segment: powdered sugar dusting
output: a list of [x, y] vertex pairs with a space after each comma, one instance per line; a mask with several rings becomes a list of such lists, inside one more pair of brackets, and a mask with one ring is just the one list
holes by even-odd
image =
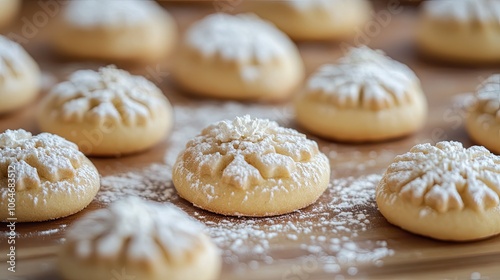
[[412, 97], [411, 86], [419, 83], [417, 78], [411, 69], [404, 65], [386, 56], [380, 51], [375, 51], [365, 47], [351, 49], [347, 56], [341, 59], [337, 65], [328, 64], [321, 67], [309, 80], [307, 86], [306, 94], [319, 100], [331, 103], [337, 107], [342, 108], [362, 108], [376, 110], [385, 109], [412, 102]]
[[474, 101], [472, 105], [473, 110], [483, 113], [486, 116], [482, 117], [486, 120], [488, 118], [495, 120], [500, 124], [500, 75], [496, 74], [491, 76], [486, 80], [482, 83], [474, 97]]
[[236, 16], [225, 14], [216, 14], [208, 16], [202, 20], [194, 24], [188, 31], [186, 37], [187, 44], [197, 49], [204, 55], [208, 57], [219, 55], [226, 60], [241, 62], [249, 62], [255, 60], [261, 63], [274, 59], [288, 56], [292, 52], [296, 52], [296, 48], [287, 36], [271, 24], [260, 19], [254, 15], [246, 14], [241, 14]]
[[387, 185], [387, 190], [416, 206], [426, 206], [440, 213], [468, 208], [478, 211], [483, 211], [500, 205], [500, 157], [492, 154], [484, 147], [476, 146], [466, 149], [459, 142], [438, 142], [435, 147], [430, 144], [421, 144], [414, 147], [407, 153], [396, 157], [394, 161], [389, 167], [381, 184]]
[[63, 82], [54, 87], [47, 97], [50, 108], [49, 112], [53, 118], [69, 122], [82, 122], [87, 121], [108, 127], [120, 124], [141, 126], [158, 116], [160, 111], [169, 106], [161, 91], [154, 84], [143, 77], [132, 75], [125, 71], [117, 69], [113, 66], [107, 66], [96, 71], [88, 70], [77, 71], [70, 76], [68, 81]]
[[156, 263], [160, 258], [169, 263], [176, 263], [180, 261], [184, 261], [189, 254], [201, 244], [202, 226], [172, 204], [161, 204], [153, 202], [147, 202], [138, 198], [130, 197], [111, 204], [107, 209], [102, 209], [92, 212], [76, 222], [68, 231], [66, 246], [78, 259], [118, 259], [123, 257], [122, 251], [125, 255], [125, 259], [129, 262], [135, 260]]
[[[294, 130], [281, 127], [275, 122], [263, 119], [251, 119], [248, 115], [244, 117], [238, 117], [231, 121], [222, 121], [205, 128], [200, 135], [188, 142], [185, 152], [179, 156], [176, 167], [186, 173], [187, 178], [206, 175], [213, 177], [221, 176], [221, 183], [246, 190], [252, 185], [257, 185], [265, 181], [275, 180], [278, 186], [281, 179], [290, 178], [297, 182], [304, 181], [301, 177], [296, 177], [295, 174], [304, 174], [300, 170], [308, 169], [307, 163], [317, 161], [327, 169], [328, 164], [325, 156], [320, 154], [316, 142], [307, 139], [304, 135]], [[317, 184], [319, 179], [317, 171], [321, 174], [321, 168], [313, 168], [308, 174], [312, 180], [310, 184]], [[204, 192], [206, 188], [201, 181], [198, 185], [193, 182], [192, 187], [198, 191]], [[309, 187], [307, 184], [301, 187]]]
[[82, 27], [89, 27], [102, 26], [110, 28], [120, 28], [124, 25], [135, 25], [150, 21], [152, 17], [159, 15], [163, 12], [161, 7], [153, 1], [133, 0], [124, 0], [120, 1], [112, 0], [87, 0], [83, 1], [70, 1], [67, 6], [63, 17], [69, 22]]
[[480, 22], [490, 22], [493, 24], [497, 24], [500, 19], [500, 2], [495, 0], [461, 0], [457, 1], [445, 0], [439, 1], [425, 1], [424, 6], [425, 12], [434, 17], [441, 19], [453, 20], [472, 23], [479, 21]]

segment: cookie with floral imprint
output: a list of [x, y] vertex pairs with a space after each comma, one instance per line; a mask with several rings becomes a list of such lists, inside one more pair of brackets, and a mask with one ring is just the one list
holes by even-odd
[[440, 240], [455, 241], [469, 241], [482, 239], [500, 234], [500, 157], [493, 154], [481, 146], [474, 146], [467, 149], [459, 142], [444, 142], [433, 144], [418, 144], [407, 153], [396, 157], [393, 162], [388, 168], [376, 189], [376, 199], [379, 210], [389, 222], [410, 232]]
[[308, 206], [315, 202], [327, 188], [330, 177], [330, 167], [328, 158], [319, 151], [317, 143], [306, 138], [306, 136], [292, 129], [281, 127], [275, 122], [263, 119], [253, 118], [246, 116], [218, 122], [203, 129], [200, 134], [188, 142], [185, 149], [178, 157], [173, 169], [173, 182], [179, 195], [196, 206], [209, 211], [225, 215], [238, 216], [252, 216], [259, 217], [285, 214]]
[[23, 130], [8, 130], [0, 134], [0, 220], [5, 221], [12, 219], [18, 222], [34, 222], [52, 220], [68, 216], [80, 211], [89, 205], [96, 195], [100, 187], [100, 176], [92, 162], [81, 153], [76, 145], [56, 135], [45, 133], [35, 135]]
[[173, 123], [172, 108], [168, 100], [157, 86], [142, 76], [137, 76], [111, 66], [101, 68], [97, 71], [89, 70], [80, 70], [73, 73], [68, 80], [56, 85], [44, 98], [41, 102], [38, 112], [37, 122], [41, 130], [60, 135], [77, 144], [84, 154], [98, 156], [116, 156], [140, 152], [150, 148], [162, 141], [171, 128]]

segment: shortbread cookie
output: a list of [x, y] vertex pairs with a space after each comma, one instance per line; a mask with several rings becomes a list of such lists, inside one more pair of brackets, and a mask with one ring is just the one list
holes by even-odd
[[484, 82], [475, 95], [474, 101], [467, 110], [466, 127], [471, 138], [477, 143], [483, 145], [490, 150], [500, 155], [500, 75], [493, 75]]
[[12, 111], [21, 107], [33, 101], [39, 92], [41, 76], [39, 68], [35, 61], [31, 57], [20, 45], [0, 35], [0, 114]]
[[299, 124], [314, 134], [330, 139], [354, 142], [379, 141], [403, 136], [414, 132], [422, 126], [426, 118], [427, 105], [425, 96], [422, 92], [419, 80], [408, 67], [387, 57], [382, 52], [363, 47], [354, 49], [336, 65], [324, 65], [310, 78], [304, 90], [295, 100], [296, 119]]
[[202, 226], [179, 209], [171, 204], [161, 204], [154, 202], [147, 202], [137, 198], [127, 198], [114, 203], [107, 209], [100, 209], [87, 215], [73, 225], [68, 231], [66, 239], [59, 256], [59, 269], [66, 280], [107, 280], [111, 279], [170, 280], [185, 280], [189, 279], [206, 280], [217, 280], [221, 267], [221, 262], [218, 250], [208, 237], [204, 234]]
[[255, 119], [245, 116], [229, 121], [222, 121], [207, 127], [196, 137], [187, 143], [186, 148], [179, 156], [173, 170], [173, 181], [179, 195], [202, 209], [225, 215], [244, 216], [270, 216], [288, 213], [305, 207], [315, 202], [327, 187], [330, 175], [329, 161], [326, 156], [319, 151], [316, 142], [309, 140], [303, 135], [294, 130], [281, 127], [275, 122], [261, 119]]
[[153, 1], [131, 0], [121, 1], [84, 0], [86, 1], [69, 1], [53, 32], [53, 44], [60, 53], [67, 56], [86, 59], [88, 58], [109, 61], [122, 61], [145, 62], [155, 61], [169, 54], [175, 47], [177, 40], [177, 28], [173, 19], [166, 11]]
[[265, 1], [255, 0], [244, 2], [243, 10], [255, 13], [259, 16], [274, 23], [279, 28], [295, 40], [338, 40], [348, 38], [355, 35], [371, 17], [371, 6], [368, 0], [300, 0], [278, 1]]
[[500, 1], [492, 0], [441, 0], [439, 1], [426, 1], [421, 15], [418, 36], [418, 44], [423, 53], [441, 60], [449, 61], [455, 63], [500, 63], [500, 30], [497, 25], [500, 20]]
[[172, 110], [170, 104], [159, 88], [142, 76], [134, 76], [125, 71], [109, 66], [98, 71], [86, 70], [77, 71], [70, 76], [68, 81], [63, 82], [56, 86], [52, 90], [42, 101], [37, 119], [39, 126], [42, 130], [60, 135], [76, 143], [85, 154], [102, 156], [128, 154], [144, 150], [149, 148], [161, 141], [172, 126]]
[[19, 0], [0, 0], [0, 28], [5, 26], [11, 22], [15, 17], [18, 13], [19, 9], [21, 5], [21, 1]]
[[215, 14], [207, 17], [193, 25], [187, 32], [175, 66], [172, 73], [181, 87], [192, 93], [202, 96], [218, 98], [242, 100], [279, 100], [287, 98], [302, 81], [304, 74], [303, 64], [299, 53], [296, 47], [287, 36], [270, 24], [252, 15], [239, 15]]
[[80, 211], [88, 205], [96, 195], [100, 187], [100, 181], [98, 172], [92, 163], [79, 151], [76, 145], [58, 136], [46, 133], [34, 136], [30, 133], [23, 130], [8, 130], [0, 134], [0, 221], [6, 221], [13, 219], [18, 222], [31, 222], [51, 220], [71, 215]]
[[441, 142], [433, 146], [429, 144], [421, 144], [414, 147], [408, 153], [396, 157], [394, 161], [389, 167], [376, 189], [376, 200], [381, 213], [391, 223], [413, 233], [443, 240], [460, 241], [483, 239], [500, 233], [500, 157], [493, 155], [484, 147], [476, 146], [466, 149], [459, 142]]

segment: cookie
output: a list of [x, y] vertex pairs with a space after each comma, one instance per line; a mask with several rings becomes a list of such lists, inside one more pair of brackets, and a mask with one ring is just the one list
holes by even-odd
[[173, 182], [180, 196], [202, 209], [225, 215], [240, 216], [269, 216], [285, 214], [305, 207], [315, 202], [328, 186], [330, 175], [329, 159], [319, 151], [317, 144], [295, 130], [281, 127], [275, 122], [262, 119], [254, 119], [246, 116], [216, 123], [207, 127], [197, 136], [186, 144], [186, 148], [178, 157], [173, 170]]
[[304, 74], [304, 67], [298, 49], [288, 37], [272, 25], [252, 15], [242, 14], [236, 16], [224, 14], [213, 14], [192, 25], [187, 32], [177, 57], [172, 73], [178, 84], [187, 91], [200, 96], [216, 98], [240, 100], [280, 100], [288, 98], [302, 81]]
[[77, 144], [86, 155], [108, 156], [135, 153], [152, 147], [161, 141], [172, 126], [172, 111], [170, 103], [159, 88], [142, 76], [134, 76], [123, 70], [119, 70], [112, 66], [108, 66], [97, 71], [87, 70], [81, 70], [74, 73], [65, 81], [55, 86], [42, 101], [39, 108], [37, 121], [41, 130], [60, 135]]
[[454, 63], [478, 64], [489, 63], [496, 63], [500, 62], [500, 52], [497, 51], [500, 47], [500, 29], [498, 29], [498, 23], [500, 20], [500, 1], [482, 0], [463, 0], [459, 1], [445, 0], [440, 1], [427, 1], [423, 3], [423, 10], [419, 19], [418, 36], [417, 40], [420, 50], [425, 54], [436, 59]]
[[467, 110], [466, 125], [467, 130], [471, 138], [477, 143], [484, 146], [495, 153], [500, 154], [500, 75], [493, 75], [483, 82], [483, 83], [474, 96], [474, 100]]
[[0, 220], [4, 222], [14, 218], [16, 222], [29, 222], [46, 221], [68, 216], [80, 211], [90, 204], [100, 188], [100, 178], [98, 172], [94, 166], [78, 149], [76, 145], [56, 135], [45, 133], [34, 136], [30, 133], [23, 130], [8, 130], [0, 134]]
[[326, 64], [310, 77], [305, 88], [295, 99], [296, 120], [302, 127], [315, 134], [328, 139], [349, 142], [358, 142], [381, 141], [404, 136], [412, 133], [422, 127], [426, 119], [427, 107], [426, 98], [422, 91], [419, 80], [413, 72], [406, 66], [386, 56], [380, 51], [375, 51], [365, 47], [353, 49], [336, 64]]
[[66, 241], [59, 254], [59, 269], [64, 279], [73, 280], [106, 280], [124, 277], [128, 279], [155, 280], [183, 280], [188, 279], [211, 280], [217, 279], [221, 268], [221, 262], [218, 250], [209, 238], [203, 232], [203, 226], [179, 209], [171, 204], [162, 204], [144, 201], [138, 198], [126, 198], [112, 204], [109, 208], [97, 210], [86, 215], [69, 228], [66, 237]]
[[295, 40], [340, 40], [352, 37], [371, 19], [371, 4], [365, 0], [351, 0], [347, 1], [343, 0], [291, 0], [289, 1], [249, 1], [243, 2], [245, 11], [254, 13], [263, 18], [272, 22], [280, 29]]
[[493, 155], [485, 147], [477, 146], [466, 149], [459, 142], [440, 142], [434, 146], [430, 144], [421, 144], [414, 147], [407, 153], [396, 157], [394, 162], [390, 165], [376, 189], [376, 201], [382, 215], [391, 223], [413, 233], [441, 240], [456, 241], [466, 241], [486, 238], [500, 233], [500, 157]]
[[84, 1], [72, 1], [67, 4], [53, 31], [52, 42], [55, 49], [61, 54], [72, 58], [93, 59], [116, 62], [152, 62], [164, 57], [173, 51], [177, 41], [177, 27], [169, 13], [153, 1], [130, 0], [124, 1], [109, 1], [88, 0]]
[[0, 35], [0, 114], [10, 112], [26, 105], [34, 100], [39, 92], [41, 76], [40, 70], [37, 64], [29, 54], [18, 44]]
[[18, 13], [21, 6], [21, 1], [19, 0], [4, 0], [0, 1], [0, 28], [1, 28], [8, 25], [15, 17]]

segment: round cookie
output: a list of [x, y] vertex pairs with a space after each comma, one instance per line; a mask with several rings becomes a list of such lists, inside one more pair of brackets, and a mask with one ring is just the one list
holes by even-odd
[[486, 238], [500, 233], [500, 157], [493, 155], [484, 147], [476, 146], [466, 149], [459, 142], [441, 142], [433, 146], [429, 144], [421, 144], [414, 147], [407, 153], [396, 157], [394, 162], [390, 165], [376, 189], [376, 199], [378, 207], [383, 216], [391, 223], [413, 233], [441, 240], [458, 241], [466, 241]]
[[275, 122], [261, 119], [254, 119], [246, 116], [236, 118], [231, 121], [222, 121], [209, 126], [196, 137], [187, 143], [186, 148], [178, 157], [173, 170], [173, 182], [180, 196], [203, 209], [224, 215], [241, 216], [269, 216], [285, 214], [305, 207], [315, 202], [328, 186], [330, 175], [329, 161], [326, 156], [319, 151], [316, 142], [309, 140], [303, 135], [294, 130], [281, 127]]
[[423, 3], [423, 10], [420, 17], [420, 23], [418, 29], [417, 41], [420, 48], [423, 53], [434, 58], [455, 63], [465, 63], [469, 64], [486, 63], [495, 63], [500, 62], [500, 30], [497, 25], [500, 20], [500, 1], [482, 0], [442, 0], [438, 1], [427, 1]]
[[9, 24], [15, 17], [17, 15], [21, 5], [21, 1], [19, 0], [4, 0], [0, 1], [0, 28], [1, 28]]
[[497, 74], [490, 77], [484, 82], [475, 95], [474, 102], [467, 110], [466, 125], [467, 130], [471, 138], [477, 143], [484, 146], [495, 153], [500, 154], [500, 75]]
[[85, 1], [70, 1], [67, 5], [55, 27], [52, 38], [55, 49], [65, 56], [86, 59], [96, 59], [110, 61], [151, 62], [158, 60], [173, 51], [177, 40], [177, 27], [172, 17], [161, 7], [153, 1], [130, 0], [124, 1], [109, 1], [87, 0]]
[[0, 220], [5, 222], [12, 218], [17, 218], [16, 222], [34, 222], [51, 220], [71, 215], [84, 209], [94, 198], [100, 187], [100, 180], [98, 172], [94, 166], [78, 149], [76, 145], [58, 136], [46, 133], [34, 136], [30, 133], [23, 130], [8, 130], [0, 134]]
[[216, 14], [210, 15], [191, 26], [187, 32], [172, 72], [179, 85], [188, 91], [197, 95], [216, 98], [242, 100], [281, 100], [289, 97], [302, 81], [304, 74], [304, 67], [298, 49], [288, 37], [272, 25], [252, 15], [245, 14], [239, 15]]
[[59, 256], [59, 269], [64, 279], [73, 280], [109, 280], [121, 275], [127, 279], [156, 280], [184, 280], [188, 279], [207, 280], [217, 280], [221, 267], [221, 262], [218, 250], [208, 237], [204, 234], [202, 226], [182, 211], [171, 204], [161, 204], [154, 202], [147, 202], [137, 198], [127, 198], [114, 203], [107, 209], [101, 209], [88, 214], [71, 226], [66, 236], [66, 242], [62, 247]]
[[263, 18], [272, 22], [280, 29], [295, 40], [340, 40], [354, 36], [356, 31], [361, 28], [371, 17], [371, 4], [365, 0], [301, 0], [279, 1], [261, 1], [256, 0], [243, 2], [245, 11], [252, 12]]
[[366, 47], [353, 49], [335, 65], [328, 64], [323, 66], [309, 79], [305, 88], [297, 97], [295, 101], [296, 121], [307, 130], [324, 138], [349, 142], [357, 142], [380, 141], [404, 136], [414, 132], [422, 126], [426, 118], [427, 108], [426, 98], [421, 89], [419, 80], [411, 70], [406, 66], [385, 56], [382, 52], [372, 50]]
[[39, 92], [41, 76], [39, 67], [27, 52], [18, 44], [0, 35], [0, 114], [10, 112], [23, 106], [33, 101]]
[[142, 76], [134, 76], [123, 70], [119, 70], [112, 66], [108, 66], [97, 71], [87, 70], [80, 70], [70, 75], [69, 80], [56, 85], [42, 101], [40, 107], [37, 120], [41, 130], [57, 134], [77, 144], [86, 155], [108, 156], [134, 153], [150, 148], [161, 141], [172, 126], [172, 110], [170, 104], [159, 88]]

